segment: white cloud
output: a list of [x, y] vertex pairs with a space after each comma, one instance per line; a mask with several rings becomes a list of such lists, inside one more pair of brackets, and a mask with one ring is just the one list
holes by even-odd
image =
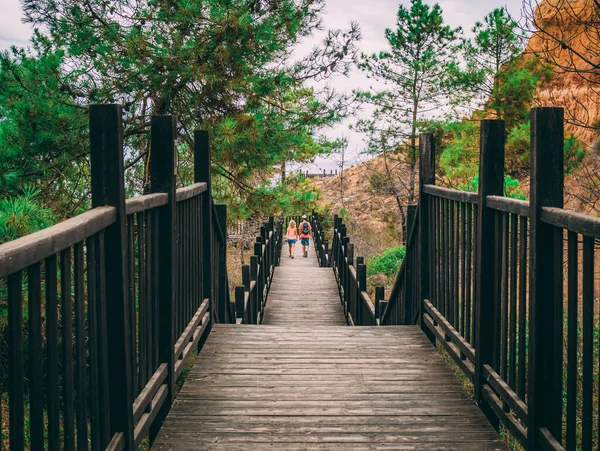
[[32, 31], [31, 26], [22, 22], [23, 15], [19, 0], [0, 0], [0, 50], [6, 49], [13, 45], [20, 46], [26, 46], [31, 35]]

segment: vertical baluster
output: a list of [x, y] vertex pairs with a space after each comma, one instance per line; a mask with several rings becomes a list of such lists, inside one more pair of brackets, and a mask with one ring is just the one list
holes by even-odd
[[39, 262], [28, 268], [28, 315], [29, 337], [29, 382], [30, 390], [29, 394], [30, 410], [29, 414], [30, 420], [30, 446], [32, 450], [44, 448], [44, 423], [43, 400], [43, 367], [42, 344], [43, 340], [42, 333], [41, 302], [41, 266]]
[[501, 362], [500, 371], [501, 376], [505, 382], [508, 375], [507, 371], [508, 361], [508, 329], [509, 295], [508, 290], [509, 258], [508, 217], [508, 213], [501, 213], [502, 223], [502, 246], [501, 250], [502, 254], [502, 271], [501, 294], [500, 298], [501, 306], [501, 328], [500, 357]]
[[[111, 440], [111, 410], [109, 380], [109, 348], [108, 344], [107, 303], [106, 254], [104, 236], [104, 232], [100, 232], [95, 237], [97, 249], [97, 275], [98, 302], [96, 306], [98, 310], [97, 316], [98, 322], [98, 346], [100, 401], [101, 434], [102, 440], [101, 445], [104, 449]], [[131, 408], [132, 403], [127, 407]]]
[[136, 304], [137, 300], [136, 293], [136, 273], [135, 266], [136, 262], [135, 245], [135, 215], [130, 215], [127, 219], [128, 264], [129, 276], [129, 313], [131, 320], [131, 333], [132, 337], [131, 344], [131, 352], [132, 366], [131, 364], [132, 390], [135, 397], [138, 393], [137, 366], [137, 311]]
[[48, 416], [48, 448], [50, 451], [59, 450], [60, 444], [60, 423], [59, 412], [60, 408], [59, 391], [58, 334], [57, 263], [56, 254], [45, 259], [46, 303], [46, 321], [47, 377], [47, 400], [48, 404], [47, 408]]
[[501, 332], [502, 317], [501, 313], [502, 307], [502, 276], [504, 267], [502, 258], [503, 256], [502, 229], [502, 218], [503, 214], [499, 211], [494, 211], [494, 216], [495, 220], [494, 231], [494, 283], [493, 310], [494, 314], [493, 331], [493, 353], [492, 366], [500, 375], [501, 371], [500, 364], [501, 360], [500, 356], [502, 351]]
[[443, 254], [442, 250], [443, 242], [442, 210], [441, 205], [441, 199], [438, 197], [434, 197], [433, 200], [436, 206], [436, 242], [435, 246], [436, 254], [435, 260], [436, 264], [436, 271], [435, 275], [436, 285], [436, 307], [441, 313], [443, 310], [443, 289], [442, 266]]
[[568, 232], [568, 315], [567, 319], [568, 323], [567, 330], [567, 393], [566, 416], [566, 447], [567, 451], [572, 451], [576, 449], [577, 431], [577, 390], [578, 376], [577, 372], [578, 348], [578, 336], [577, 332], [578, 320], [578, 244], [578, 235], [574, 232]]
[[594, 241], [591, 237], [583, 236], [583, 269], [582, 267], [583, 278], [582, 286], [583, 290], [583, 319], [582, 323], [583, 335], [583, 353], [582, 358], [583, 372], [583, 382], [581, 398], [583, 403], [582, 410], [582, 448], [587, 450], [592, 449], [593, 435], [593, 406], [594, 398], [593, 394], [594, 336]]
[[527, 245], [528, 221], [526, 217], [521, 217], [519, 223], [519, 292], [518, 296], [519, 302], [518, 311], [518, 373], [517, 394], [521, 399], [525, 399], [526, 389], [527, 349], [527, 342], [526, 338], [527, 330], [526, 322], [527, 316], [527, 258], [528, 252]]
[[459, 331], [464, 339], [466, 336], [466, 326], [467, 322], [466, 318], [467, 310], [466, 300], [467, 284], [467, 250], [467, 211], [468, 203], [465, 202], [461, 204], [461, 236], [460, 240], [461, 246], [460, 259], [461, 283], [461, 294], [460, 298], [461, 302], [461, 318]]
[[137, 214], [138, 240], [138, 269], [139, 291], [140, 292], [138, 306], [139, 330], [139, 386], [142, 390], [146, 384], [148, 379], [147, 370], [147, 356], [148, 352], [146, 339], [148, 332], [147, 316], [146, 312], [148, 295], [147, 290], [147, 273], [146, 268], [147, 256], [146, 240], [147, 231], [144, 211]]
[[84, 260], [83, 243], [80, 242], [74, 245], [74, 260], [75, 278], [74, 282], [75, 304], [75, 333], [76, 355], [76, 388], [77, 392], [76, 399], [77, 444], [78, 451], [88, 450], [88, 429], [87, 394], [88, 384], [86, 364], [87, 359], [86, 340], [85, 282], [84, 277]]
[[61, 304], [62, 326], [63, 362], [63, 419], [64, 439], [63, 446], [66, 451], [75, 450], [74, 425], [74, 417], [73, 396], [74, 392], [73, 369], [73, 318], [71, 285], [71, 247], [61, 252]]
[[473, 245], [472, 247], [473, 237], [472, 232], [475, 219], [472, 204], [466, 204], [466, 237], [465, 241], [466, 247], [466, 258], [464, 262], [466, 272], [465, 279], [465, 290], [466, 294], [465, 301], [465, 331], [464, 336], [467, 342], [473, 344], [471, 330], [472, 300], [473, 280], [472, 276], [473, 254]]
[[510, 246], [510, 286], [509, 291], [510, 309], [509, 316], [510, 322], [509, 345], [509, 371], [508, 382], [510, 387], [516, 391], [516, 367], [517, 321], [517, 277], [518, 263], [517, 258], [518, 236], [518, 215], [512, 214], [510, 218], [510, 237], [511, 241]]
[[456, 201], [453, 204], [453, 212], [454, 216], [453, 225], [453, 234], [452, 259], [453, 281], [453, 316], [451, 321], [455, 329], [459, 330], [459, 311], [460, 306], [459, 301], [459, 263], [460, 265], [459, 256], [459, 237], [460, 203]]
[[8, 331], [9, 385], [8, 389], [9, 397], [9, 428], [10, 450], [24, 450], [24, 394], [23, 381], [24, 377], [23, 362], [23, 319], [22, 296], [22, 275], [20, 271], [13, 274], [8, 277]]
[[97, 250], [94, 236], [86, 239], [88, 301], [89, 343], [90, 393], [91, 406], [90, 411], [91, 445], [92, 451], [102, 450], [101, 442], [100, 411], [99, 405], [100, 401], [99, 379], [98, 374], [99, 370], [98, 343], [99, 338], [98, 327], [98, 317], [97, 276], [97, 267], [96, 262]]
[[152, 348], [152, 329], [153, 323], [152, 319], [153, 299], [153, 293], [152, 289], [153, 283], [152, 260], [153, 250], [152, 246], [153, 242], [152, 237], [152, 224], [151, 211], [147, 210], [144, 213], [144, 222], [145, 256], [144, 263], [146, 288], [145, 286], [146, 297], [144, 300], [145, 307], [144, 311], [145, 315], [145, 321], [146, 329], [143, 337], [145, 341], [146, 351], [146, 377], [145, 384], [151, 378], [153, 373], [152, 368], [153, 349]]

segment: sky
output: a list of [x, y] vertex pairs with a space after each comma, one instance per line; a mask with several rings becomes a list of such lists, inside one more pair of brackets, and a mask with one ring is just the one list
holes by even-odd
[[[394, 28], [395, 18], [399, 3], [408, 4], [408, 0], [328, 0], [323, 20], [325, 29], [348, 28], [351, 22], [358, 22], [361, 32], [362, 38], [358, 45], [360, 51], [370, 54], [385, 49], [386, 44], [384, 33], [385, 28]], [[513, 17], [519, 18], [522, 0], [437, 0], [443, 10], [446, 23], [453, 27], [461, 26], [467, 35], [477, 21], [482, 21], [486, 14], [496, 7], [505, 6]], [[20, 0], [0, 0], [0, 51], [13, 45], [26, 46], [31, 33], [30, 26], [21, 22], [23, 17]], [[338, 125], [332, 129], [324, 130], [325, 134], [332, 138], [346, 137], [349, 143], [345, 158], [348, 165], [357, 164], [366, 157], [360, 155], [364, 147], [363, 136], [348, 129], [349, 125], [357, 119], [353, 119]], [[359, 71], [354, 68], [347, 77], [337, 77], [331, 82], [336, 90], [349, 92], [358, 88], [364, 89], [374, 84]], [[314, 164], [303, 164], [300, 168], [314, 172], [336, 169], [341, 158], [335, 155], [327, 158], [317, 158]], [[306, 54], [323, 39], [325, 32], [306, 39], [298, 45], [296, 51], [299, 55]]]

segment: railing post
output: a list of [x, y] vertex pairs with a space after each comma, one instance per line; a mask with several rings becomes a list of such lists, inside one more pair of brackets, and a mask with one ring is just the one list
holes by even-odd
[[544, 223], [541, 219], [542, 207], [563, 207], [564, 173], [564, 155], [563, 151], [564, 135], [564, 113], [562, 108], [532, 108], [530, 115], [531, 131], [530, 139], [531, 145], [530, 228], [529, 295], [529, 343], [528, 388], [528, 449], [540, 449], [539, 435], [541, 428], [546, 428], [552, 436], [560, 441], [562, 432], [562, 385], [563, 283], [562, 272], [563, 255], [562, 230]]
[[[416, 314], [418, 311], [420, 302], [416, 302], [415, 295], [416, 291], [414, 285], [413, 275], [416, 270], [412, 265], [406, 265], [405, 283], [403, 288], [404, 292], [405, 308], [404, 308], [402, 324], [407, 325], [412, 324]], [[416, 219], [417, 209], [416, 205], [407, 205], [407, 224], [406, 231], [407, 235], [405, 241], [405, 246], [408, 246], [409, 236]]]
[[423, 322], [423, 300], [426, 299], [430, 300], [431, 293], [430, 288], [431, 284], [430, 239], [429, 220], [430, 200], [428, 195], [424, 191], [425, 185], [431, 184], [435, 184], [435, 143], [433, 134], [421, 134], [419, 138], [420, 161], [419, 168], [419, 229], [417, 237], [419, 241], [417, 260], [417, 270], [420, 276], [420, 285], [416, 291], [418, 294], [418, 299], [416, 303], [419, 312], [414, 312], [414, 316], [418, 316], [417, 324], [419, 324], [432, 343], [435, 343], [435, 337], [427, 328]]
[[[242, 265], [242, 281], [244, 288], [245, 292], [249, 295], [247, 304], [244, 310], [244, 324], [254, 324], [254, 312], [253, 301], [250, 290], [251, 282], [251, 274], [250, 265]], [[250, 262], [253, 261], [251, 256]]]
[[214, 293], [212, 269], [213, 261], [213, 243], [214, 237], [212, 213], [212, 192], [211, 163], [210, 133], [206, 130], [200, 130], [195, 132], [194, 137], [194, 179], [195, 183], [203, 182], [207, 184], [207, 190], [202, 196], [202, 215], [201, 219], [202, 241], [202, 275], [203, 299], [209, 299], [209, 303], [211, 314], [211, 322], [217, 321], [217, 307]]
[[153, 116], [151, 122], [150, 192], [155, 193], [166, 193], [168, 197], [168, 203], [160, 208], [158, 225], [159, 283], [158, 307], [159, 361], [167, 364], [167, 377], [165, 381], [168, 390], [167, 397], [151, 428], [150, 435], [151, 442], [156, 437], [174, 399], [175, 370], [174, 366], [175, 322], [177, 268], [177, 234], [175, 156], [176, 118], [172, 116]]
[[483, 375], [483, 366], [492, 363], [494, 351], [494, 324], [495, 274], [499, 269], [495, 257], [495, 212], [485, 205], [487, 196], [494, 195], [502, 195], [504, 186], [505, 136], [505, 129], [504, 122], [500, 120], [482, 120], [480, 127], [480, 151], [478, 213], [478, 235], [476, 239], [476, 247], [478, 264], [476, 270], [475, 324], [474, 333], [476, 357], [474, 389], [476, 402], [494, 426], [498, 428], [498, 420], [491, 408], [482, 397], [482, 388], [485, 382]]
[[227, 294], [226, 279], [225, 277], [227, 269], [227, 230], [226, 226], [227, 222], [227, 205], [223, 204], [215, 204], [215, 211], [220, 228], [223, 235], [225, 237], [224, 242], [219, 248], [218, 263], [218, 281], [219, 287], [217, 291], [219, 295], [216, 301], [218, 306], [217, 309], [218, 323], [227, 323], [227, 312], [230, 308], [227, 302]]
[[360, 263], [357, 263], [357, 276], [358, 288], [356, 300], [356, 311], [357, 321], [354, 325], [360, 326], [364, 325], [363, 312], [362, 292], [367, 290], [366, 266], [364, 263], [364, 257], [358, 257], [356, 262], [360, 261]]
[[380, 322], [381, 316], [383, 312], [381, 309], [381, 303], [384, 299], [385, 293], [385, 288], [382, 286], [377, 286], [375, 289], [375, 314], [377, 325], [380, 325]]
[[90, 136], [92, 203], [92, 208], [108, 205], [116, 208], [116, 221], [105, 230], [105, 278], [107, 325], [108, 330], [107, 343], [109, 351], [108, 366], [109, 400], [110, 412], [101, 412], [101, 415], [110, 415], [110, 431], [111, 437], [116, 433], [122, 432], [124, 436], [124, 446], [126, 450], [134, 449], [132, 408], [133, 400], [131, 346], [132, 340], [129, 313], [129, 286], [127, 261], [126, 212], [125, 205], [122, 109], [120, 105], [90, 105]]
[[258, 279], [259, 265], [259, 258], [256, 254], [250, 257], [250, 281], [255, 281], [255, 286], [253, 296], [251, 291], [251, 295], [248, 301], [252, 303], [252, 319], [250, 324], [256, 324], [260, 323], [259, 316], [261, 313], [261, 304], [260, 283]]
[[[344, 311], [346, 318], [348, 318], [349, 312], [349, 303], [350, 299], [347, 287], [343, 285], [345, 278], [346, 274], [345, 270], [340, 273], [340, 277], [344, 291], [343, 295], [342, 300]], [[354, 243], [348, 243], [346, 247], [347, 251], [346, 257], [349, 267], [354, 265]]]
[[245, 311], [244, 307], [245, 295], [245, 291], [246, 291], [244, 286], [235, 286], [235, 295], [236, 315], [236, 319], [240, 319], [243, 324], [245, 317]]
[[257, 285], [257, 313], [262, 313], [263, 298], [264, 288], [264, 260], [262, 255], [263, 245], [261, 237], [257, 237], [256, 241], [254, 244], [254, 255], [257, 260], [256, 270], [257, 272], [255, 278]]

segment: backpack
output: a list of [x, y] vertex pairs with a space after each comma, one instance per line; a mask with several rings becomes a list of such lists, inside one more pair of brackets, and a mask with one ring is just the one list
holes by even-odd
[[301, 233], [304, 235], [308, 235], [310, 231], [308, 222], [303, 222], [302, 224]]

